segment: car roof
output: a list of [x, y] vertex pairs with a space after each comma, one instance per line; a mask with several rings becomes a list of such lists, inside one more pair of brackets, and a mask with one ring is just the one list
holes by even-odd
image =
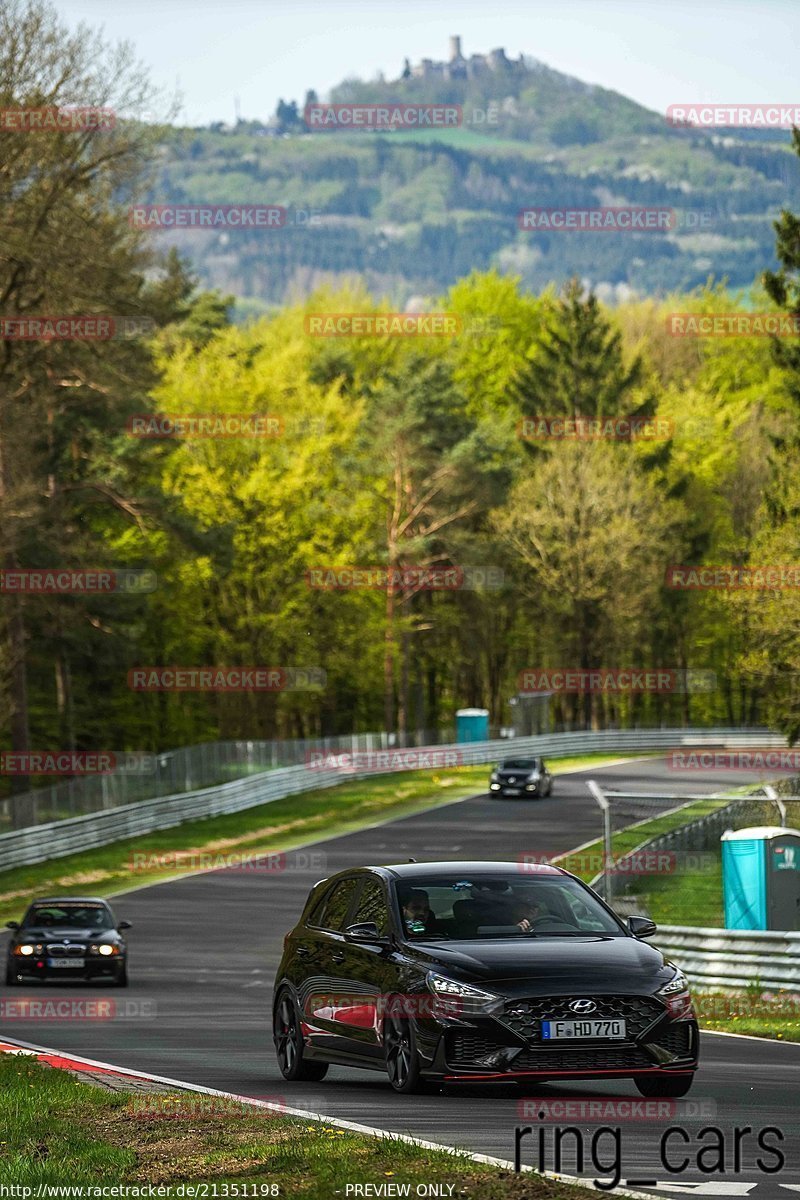
[[429, 878], [431, 874], [442, 874], [465, 873], [472, 876], [482, 875], [491, 876], [501, 872], [513, 872], [525, 876], [559, 876], [577, 878], [565, 869], [549, 864], [530, 863], [523, 866], [518, 862], [499, 862], [448, 860], [438, 860], [396, 864], [376, 865], [365, 864], [347, 868], [316, 881], [309, 894], [307, 904], [317, 890], [347, 877], [372, 875], [381, 878], [386, 882], [393, 880], [409, 880]]
[[95, 904], [102, 905], [109, 908], [108, 900], [98, 897], [65, 896], [55, 896], [53, 897], [38, 898], [30, 901], [30, 906], [49, 904]]
[[527, 874], [539, 874], [570, 875], [567, 871], [551, 864], [537, 864], [523, 865], [518, 862], [499, 862], [444, 860], [442, 861], [407, 863], [386, 865], [380, 868], [366, 868], [370, 870], [390, 873], [397, 878], [407, 878], [421, 875], [462, 873], [469, 875], [495, 875], [500, 872]]

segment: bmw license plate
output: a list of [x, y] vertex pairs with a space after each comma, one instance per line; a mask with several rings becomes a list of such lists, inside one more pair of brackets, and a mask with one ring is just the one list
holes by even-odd
[[520, 789], [514, 788], [505, 788], [505, 795], [518, 796], [520, 793]]
[[73, 958], [69, 957], [53, 958], [51, 957], [47, 959], [47, 968], [56, 968], [85, 967], [85, 959], [77, 957]]
[[542, 1020], [542, 1040], [579, 1039], [626, 1039], [626, 1020], [618, 1019], [591, 1018], [580, 1020]]

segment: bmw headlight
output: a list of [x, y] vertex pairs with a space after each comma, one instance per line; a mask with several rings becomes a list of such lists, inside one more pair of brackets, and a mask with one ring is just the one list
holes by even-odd
[[109, 943], [102, 943], [100, 944], [92, 944], [90, 947], [90, 954], [95, 955], [100, 955], [106, 957], [119, 954], [119, 950], [117, 946]]
[[672, 980], [659, 990], [658, 994], [665, 997], [673, 996], [682, 992], [689, 991], [689, 986], [688, 981], [685, 976], [680, 970], [677, 970]]
[[34, 951], [34, 946], [30, 944], [23, 944], [17, 947], [17, 953], [23, 956], [29, 956], [33, 955]]
[[502, 997], [484, 990], [430, 971], [425, 978], [429, 989], [435, 996], [446, 1002], [451, 1015], [472, 1012], [485, 1012], [502, 1003]]

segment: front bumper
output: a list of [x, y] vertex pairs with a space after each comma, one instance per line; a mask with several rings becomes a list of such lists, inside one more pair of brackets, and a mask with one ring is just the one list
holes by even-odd
[[512, 785], [501, 783], [490, 783], [489, 790], [492, 795], [520, 797], [536, 797], [540, 794], [541, 784], [538, 782], [527, 784]]
[[16, 976], [19, 982], [41, 980], [78, 980], [86, 982], [98, 979], [117, 979], [124, 972], [126, 959], [124, 954], [110, 958], [94, 958], [83, 966], [55, 968], [48, 967], [46, 959], [28, 958], [14, 956], [9, 959], [9, 971]]
[[562, 1016], [570, 997], [540, 998], [508, 1001], [497, 1015], [424, 1018], [416, 1021], [418, 1046], [422, 1060], [423, 1075], [441, 1080], [496, 1080], [536, 1077], [540, 1079], [629, 1077], [646, 1074], [684, 1073], [696, 1070], [698, 1063], [699, 1032], [696, 1019], [673, 1020], [659, 1000], [651, 996], [597, 997], [600, 1016], [626, 1018], [628, 1034], [624, 1040], [597, 1039], [551, 1042], [541, 1039], [541, 1018]]

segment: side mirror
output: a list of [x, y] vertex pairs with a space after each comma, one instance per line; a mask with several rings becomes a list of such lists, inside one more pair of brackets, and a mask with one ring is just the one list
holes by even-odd
[[350, 925], [344, 932], [345, 940], [356, 943], [368, 943], [387, 944], [388, 940], [385, 936], [381, 935], [376, 922], [364, 922]]
[[633, 915], [627, 918], [627, 925], [631, 933], [638, 938], [646, 938], [654, 935], [657, 931], [657, 924], [650, 919], [642, 916]]
[[117, 929], [121, 931], [128, 929], [132, 927], [130, 922], [126, 920], [122, 920], [117, 923]]
[[20, 927], [19, 923], [15, 921], [10, 921], [6, 923], [6, 927], [13, 930], [18, 930]]

